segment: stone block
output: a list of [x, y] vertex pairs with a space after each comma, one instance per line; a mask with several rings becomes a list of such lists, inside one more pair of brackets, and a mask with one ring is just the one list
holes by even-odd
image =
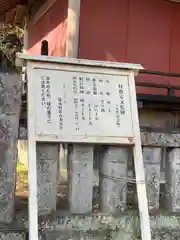
[[167, 157], [166, 177], [165, 196], [165, 204], [167, 209], [172, 212], [180, 212], [180, 148], [174, 148], [169, 150]]
[[19, 123], [20, 106], [21, 98], [21, 87], [20, 74], [15, 72], [8, 73], [4, 73], [0, 72], [0, 223], [9, 223], [13, 220], [14, 206], [15, 187], [16, 181], [16, 175], [17, 153], [17, 143]]
[[3, 240], [26, 240], [26, 234], [25, 233], [21, 233], [9, 232], [0, 232], [0, 239]]
[[104, 154], [101, 159], [100, 172], [100, 208], [102, 212], [113, 214], [117, 214], [117, 213], [126, 209], [127, 186], [127, 166], [129, 155], [128, 150], [130, 149], [126, 148], [117, 146], [111, 146], [106, 150], [105, 150]]
[[155, 147], [144, 147], [143, 150], [143, 157], [145, 168], [146, 186], [147, 190], [147, 194], [149, 211], [152, 212], [153, 212], [159, 209], [159, 205], [160, 187], [160, 170], [162, 153], [161, 148]]
[[93, 151], [93, 146], [89, 145], [85, 145], [75, 144], [69, 147], [68, 159], [69, 175], [69, 193], [68, 197], [69, 199], [69, 209], [71, 213], [88, 213], [92, 212], [92, 207], [93, 185]]
[[38, 189], [38, 207], [39, 215], [44, 215], [49, 214], [56, 210], [57, 187], [58, 176], [58, 172], [59, 144], [51, 143], [38, 143], [37, 146], [37, 167]]

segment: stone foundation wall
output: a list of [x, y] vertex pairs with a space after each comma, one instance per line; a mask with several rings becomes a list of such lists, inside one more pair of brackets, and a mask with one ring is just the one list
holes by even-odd
[[[42, 220], [40, 226], [39, 239], [48, 240], [113, 240], [140, 240], [140, 227], [138, 213], [135, 211], [125, 213], [115, 217], [105, 215], [97, 214], [86, 216], [63, 216], [63, 214], [59, 214], [55, 217], [50, 220]], [[155, 216], [151, 216], [150, 221], [151, 219], [152, 239], [155, 240], [180, 240], [180, 233], [179, 229], [180, 225], [180, 217], [176, 216], [169, 216], [165, 214], [159, 214]], [[6, 230], [6, 232], [0, 232], [0, 239], [7, 240], [24, 240], [28, 239], [28, 235], [27, 230], [28, 227], [27, 216], [17, 215], [16, 218], [16, 223], [14, 227], [25, 230], [13, 230]]]
[[[131, 198], [129, 198], [130, 192], [128, 186], [129, 182], [133, 181], [134, 176], [131, 150], [125, 147], [106, 146], [100, 147], [76, 145], [69, 147], [68, 160], [68, 164], [64, 156], [60, 156], [60, 149], [63, 147], [58, 144], [43, 144], [39, 143], [37, 149], [38, 189], [39, 211], [39, 233], [40, 239], [51, 240], [65, 240], [94, 239], [133, 240], [140, 239], [139, 219], [137, 210], [135, 188], [131, 190]], [[180, 239], [180, 218], [178, 215], [180, 211], [180, 150], [179, 115], [172, 113], [151, 113], [141, 109], [140, 113], [141, 133], [148, 197], [149, 210], [151, 214], [151, 227], [154, 240], [161, 240]], [[0, 239], [8, 240], [22, 240], [28, 239], [28, 214], [23, 212], [22, 205], [18, 206], [21, 213], [15, 212], [15, 192], [17, 153], [17, 145], [21, 97], [21, 86], [20, 75], [16, 72], [9, 73], [0, 73], [0, 193], [0, 225]], [[59, 177], [59, 173], [67, 172], [67, 166], [69, 171], [67, 201], [67, 207], [65, 212], [59, 214], [57, 205], [62, 205], [61, 200], [58, 204], [58, 190], [57, 186], [63, 177]], [[162, 163], [164, 148], [166, 153], [165, 166], [163, 170], [165, 175], [163, 183], [162, 180]], [[99, 198], [98, 209], [94, 209], [93, 201], [94, 197]], [[128, 202], [136, 204], [136, 211], [130, 211]], [[23, 138], [27, 138], [26, 130], [21, 129], [19, 137]], [[164, 185], [164, 197], [162, 202], [160, 198], [161, 185]], [[96, 187], [100, 191], [93, 191]], [[97, 211], [102, 213], [92, 213]], [[63, 165], [61, 161], [63, 158]]]

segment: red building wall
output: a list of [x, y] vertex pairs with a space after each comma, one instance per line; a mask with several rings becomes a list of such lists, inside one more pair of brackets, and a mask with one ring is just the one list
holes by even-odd
[[44, 39], [48, 40], [49, 44], [49, 54], [52, 56], [64, 56], [65, 52], [66, 31], [66, 27], [67, 11], [68, 1], [66, 0], [57, 0], [56, 2], [50, 10], [40, 19], [39, 19], [37, 23], [32, 26], [30, 24], [28, 31], [29, 42], [28, 40], [29, 48], [29, 52], [33, 53], [34, 54], [40, 54], [41, 52], [41, 43]]
[[[90, 0], [82, 0], [81, 7], [80, 27], [79, 50], [79, 57], [89, 59], [118, 61], [136, 63], [141, 63], [143, 67], [151, 70], [155, 70], [167, 72], [180, 72], [180, 30], [179, 26], [180, 18], [180, 4], [170, 2], [166, 0]], [[49, 40], [50, 55], [64, 56], [65, 50], [66, 23], [67, 13], [67, 0], [58, 0], [51, 10], [33, 27], [31, 27], [29, 32], [30, 48], [33, 53], [40, 53], [40, 42], [44, 39]], [[137, 81], [148, 81], [156, 83], [168, 83], [180, 85], [180, 79], [167, 77], [163, 77], [152, 75], [142, 75], [137, 78]], [[143, 92], [165, 94], [167, 90], [153, 89], [141, 87], [139, 91]]]

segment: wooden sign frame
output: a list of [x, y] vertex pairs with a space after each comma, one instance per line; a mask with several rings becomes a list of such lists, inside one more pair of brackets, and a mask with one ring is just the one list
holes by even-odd
[[[138, 202], [140, 216], [141, 232], [142, 240], [151, 240], [150, 220], [149, 219], [147, 196], [146, 191], [144, 167], [142, 154], [139, 124], [136, 96], [135, 75], [142, 67], [142, 65], [118, 63], [95, 61], [76, 59], [72, 59], [44, 56], [38, 56], [26, 54], [18, 54], [17, 59], [18, 65], [26, 64], [28, 93], [28, 146], [29, 168], [29, 240], [38, 240], [38, 212], [37, 187], [36, 141], [53, 142], [69, 142], [74, 143], [78, 142], [115, 144], [131, 145], [133, 148], [137, 188]], [[129, 106], [130, 114], [129, 116], [132, 121], [132, 130], [130, 135], [125, 130], [125, 135], [121, 136], [118, 132], [117, 136], [109, 134], [96, 136], [90, 135], [91, 131], [86, 133], [82, 131], [80, 135], [70, 134], [66, 130], [64, 134], [56, 133], [56, 128], [50, 128], [41, 132], [37, 131], [37, 121], [43, 121], [44, 116], [42, 119], [37, 118], [37, 111], [41, 111], [36, 109], [38, 91], [37, 82], [39, 78], [35, 76], [38, 70], [49, 72], [47, 71], [85, 72], [89, 74], [106, 74], [119, 76], [119, 79], [123, 75], [128, 77], [127, 83], [129, 94]], [[52, 93], [53, 97], [53, 92], [58, 90], [55, 87]], [[66, 73], [61, 76], [68, 76]], [[58, 80], [61, 81], [62, 77]], [[61, 72], [57, 73], [61, 75]]]

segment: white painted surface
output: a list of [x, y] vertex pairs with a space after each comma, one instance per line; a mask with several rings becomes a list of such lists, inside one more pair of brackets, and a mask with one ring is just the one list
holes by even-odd
[[111, 68], [125, 70], [125, 69], [130, 70], [138, 71], [142, 69], [143, 69], [142, 65], [138, 64], [125, 63], [119, 62], [101, 61], [82, 59], [73, 58], [59, 57], [50, 56], [40, 55], [33, 55], [25, 53], [17, 53], [16, 56], [17, 56], [16, 61], [16, 65], [19, 66], [26, 64], [24, 61], [28, 60], [29, 61], [33, 61], [35, 64], [41, 62], [44, 64], [43, 62], [45, 62], [45, 64], [50, 63], [66, 64], [73, 65], [87, 66], [89, 67], [91, 66], [105, 68]]
[[34, 84], [35, 104], [34, 109], [36, 117], [36, 134], [43, 137], [49, 135], [60, 136], [62, 142], [66, 141], [67, 135], [71, 141], [71, 136], [76, 137], [82, 142], [86, 141], [88, 135], [89, 136], [96, 138], [98, 143], [98, 137], [111, 137], [118, 138], [118, 136], [127, 137], [133, 137], [132, 120], [130, 105], [129, 82], [127, 75], [109, 75], [105, 74], [78, 72], [72, 71], [72, 72], [52, 70], [43, 70], [35, 69], [31, 74], [34, 80]]
[[29, 196], [28, 207], [29, 227], [29, 240], [38, 240], [38, 211], [37, 182], [37, 168], [36, 149], [35, 128], [35, 119], [34, 104], [35, 106], [34, 98], [31, 94], [34, 90], [34, 84], [33, 79], [31, 73], [31, 71], [27, 71], [27, 75], [28, 81], [27, 80], [28, 86], [28, 186]]
[[136, 97], [136, 91], [134, 78], [134, 74], [132, 72], [131, 76], [131, 80], [130, 91], [132, 105], [133, 125], [135, 132], [135, 144], [133, 148], [134, 159], [134, 163], [136, 179], [136, 183], [138, 200], [139, 213], [140, 217], [141, 231], [141, 236], [142, 240], [151, 240], [151, 234], [150, 221], [148, 209], [147, 193], [146, 189], [145, 178], [145, 172], [142, 153], [141, 141], [139, 123], [138, 113]]
[[[48, 75], [52, 70], [57, 72], [57, 70], [63, 74], [49, 77], [53, 77], [53, 83], [52, 87], [53, 91], [51, 95], [53, 105], [51, 107], [52, 114], [55, 114], [57, 110], [56, 101], [59, 93], [62, 93], [62, 89], [59, 82], [64, 82], [68, 84], [72, 83], [72, 73], [63, 73], [66, 72], [76, 72], [79, 76], [78, 72], [83, 72], [93, 77], [94, 75], [97, 77], [108, 75], [109, 79], [108, 79], [111, 83], [109, 88], [105, 87], [102, 90], [108, 90], [112, 96], [111, 101], [113, 101], [112, 108], [114, 110], [114, 105], [120, 104], [121, 97], [117, 98], [117, 85], [122, 84], [124, 88], [124, 95], [125, 107], [126, 112], [125, 117], [121, 115], [122, 125], [119, 129], [112, 124], [115, 118], [113, 112], [105, 115], [101, 116], [101, 122], [102, 126], [97, 125], [94, 129], [85, 125], [77, 127], [82, 135], [86, 129], [86, 135], [91, 134], [100, 135], [94, 138], [94, 142], [103, 142], [108, 144], [112, 143], [127, 144], [134, 144], [134, 155], [137, 189], [140, 216], [142, 240], [151, 240], [150, 224], [148, 210], [147, 198], [145, 182], [144, 167], [142, 155], [141, 143], [139, 127], [139, 122], [137, 109], [136, 94], [134, 76], [135, 72], [133, 71], [140, 69], [141, 65], [133, 65], [114, 63], [110, 63], [72, 59], [62, 59], [50, 57], [45, 57], [29, 56], [24, 54], [19, 57], [28, 60], [29, 57], [27, 68], [29, 78], [28, 81], [28, 108], [29, 133], [29, 162], [31, 162], [29, 171], [30, 190], [30, 201], [32, 201], [30, 205], [30, 233], [31, 231], [30, 240], [37, 240], [37, 188], [36, 157], [34, 153], [36, 150], [36, 140], [43, 140], [43, 134], [47, 135], [44, 140], [51, 141], [63, 140], [63, 135], [56, 132], [58, 123], [56, 122], [58, 118], [50, 118], [50, 122], [54, 124], [49, 123], [51, 127], [45, 129], [43, 128], [44, 133], [35, 138], [34, 134], [41, 130], [45, 119], [47, 122], [47, 116], [42, 112], [43, 107], [39, 108], [40, 104], [37, 100], [41, 93], [37, 92], [40, 76], [36, 77], [36, 72], [41, 71], [42, 68], [45, 74], [48, 68]], [[74, 110], [71, 104], [73, 103], [72, 96], [72, 87], [65, 91], [67, 98], [70, 113], [69, 118]], [[65, 141], [76, 142], [77, 140], [74, 136], [74, 125], [68, 127], [73, 130], [70, 136], [67, 135], [68, 131], [64, 133]], [[84, 98], [87, 102], [91, 100], [92, 103], [96, 102], [97, 96], [91, 96], [91, 98]], [[37, 117], [37, 110], [41, 111], [41, 115]], [[84, 137], [78, 139], [84, 142], [86, 138]], [[107, 125], [107, 119], [109, 122], [108, 128], [106, 131]], [[107, 136], [106, 136], [102, 130], [104, 130]]]

